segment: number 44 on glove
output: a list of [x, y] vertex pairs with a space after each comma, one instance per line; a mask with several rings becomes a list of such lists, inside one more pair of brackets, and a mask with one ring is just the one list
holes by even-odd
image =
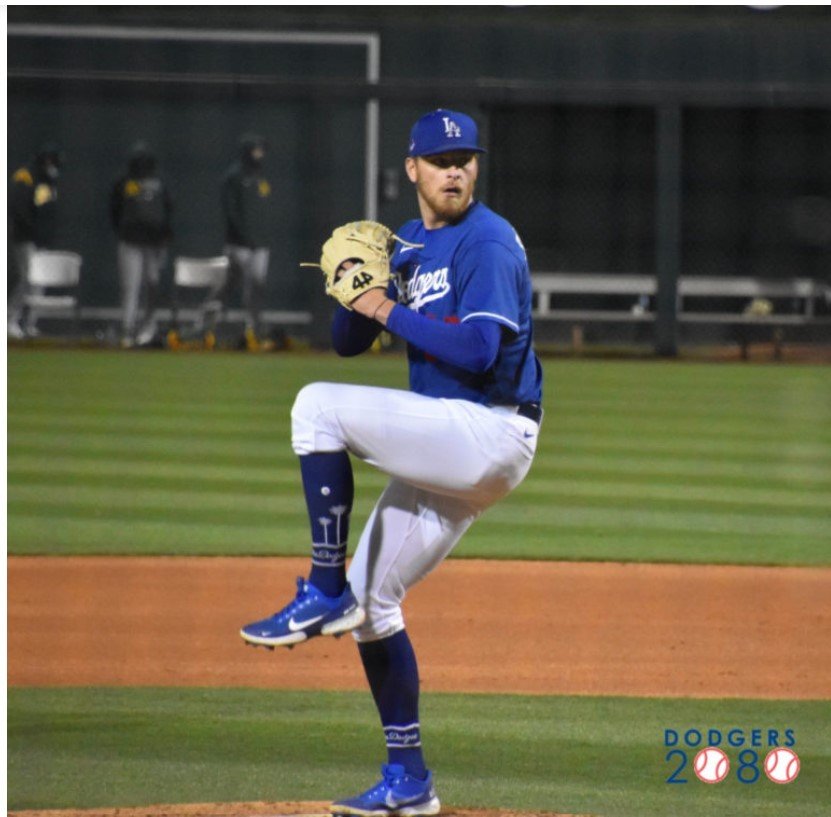
[[420, 247], [424, 245], [410, 243], [400, 238], [385, 226], [377, 222], [365, 220], [346, 224], [335, 229], [330, 238], [323, 244], [320, 264], [304, 263], [300, 266], [318, 267], [323, 271], [326, 294], [334, 298], [345, 307], [351, 310], [351, 304], [370, 289], [387, 289], [390, 281], [390, 259], [396, 240], [407, 246]]

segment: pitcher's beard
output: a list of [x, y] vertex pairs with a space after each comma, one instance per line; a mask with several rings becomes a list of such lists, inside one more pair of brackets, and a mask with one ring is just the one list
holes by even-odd
[[422, 196], [438, 220], [451, 223], [457, 221], [464, 213], [468, 208], [472, 202], [472, 196], [467, 197], [459, 196], [448, 196], [444, 193], [440, 193], [435, 195], [425, 195], [422, 190]]

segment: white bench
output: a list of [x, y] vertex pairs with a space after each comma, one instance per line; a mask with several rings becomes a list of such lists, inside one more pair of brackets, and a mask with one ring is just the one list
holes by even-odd
[[[680, 323], [772, 327], [774, 344], [781, 344], [781, 327], [807, 325], [816, 321], [815, 303], [827, 291], [825, 286], [811, 279], [760, 279], [745, 277], [681, 276], [677, 284], [677, 319]], [[592, 322], [650, 323], [655, 321], [656, 315], [643, 302], [657, 295], [657, 281], [654, 276], [635, 274], [542, 272], [532, 274], [533, 316], [537, 321], [551, 320], [572, 324], [572, 338], [575, 346], [582, 342], [582, 324]], [[710, 311], [700, 306], [700, 299], [738, 299], [735, 311]], [[592, 309], [591, 302], [607, 296], [616, 296], [624, 302], [618, 307], [610, 309], [605, 304]], [[770, 313], [747, 308], [753, 301], [770, 301], [773, 308]], [[783, 300], [787, 302], [787, 311], [780, 311]], [[743, 340], [743, 355], [748, 351]], [[573, 303], [564, 307], [564, 301]]]

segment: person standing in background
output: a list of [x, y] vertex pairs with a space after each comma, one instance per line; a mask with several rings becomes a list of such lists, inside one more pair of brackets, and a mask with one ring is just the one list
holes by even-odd
[[161, 273], [167, 259], [167, 248], [172, 236], [172, 201], [168, 189], [158, 173], [155, 155], [145, 142], [139, 141], [134, 144], [129, 154], [127, 174], [116, 182], [112, 190], [110, 205], [112, 223], [118, 237], [117, 255], [123, 314], [122, 346], [126, 348], [150, 344], [158, 332], [154, 313], [158, 298]]
[[37, 294], [28, 283], [28, 272], [31, 256], [37, 249], [54, 249], [57, 223], [58, 181], [63, 164], [63, 155], [55, 143], [46, 143], [39, 149], [32, 162], [17, 169], [12, 175], [9, 199], [9, 240], [11, 245], [16, 277], [15, 285], [8, 302], [7, 331], [8, 337], [17, 339], [38, 335], [31, 312], [27, 315], [24, 300], [27, 294]]
[[270, 253], [269, 245], [273, 229], [273, 200], [271, 184], [264, 174], [263, 167], [268, 147], [265, 138], [256, 134], [246, 134], [241, 138], [239, 156], [228, 169], [222, 182], [221, 197], [226, 235], [225, 253], [230, 261], [229, 278], [221, 298], [226, 304], [231, 291], [242, 285], [242, 305], [246, 313], [244, 344], [249, 351], [256, 351], [264, 347], [262, 336], [261, 312], [264, 301]]

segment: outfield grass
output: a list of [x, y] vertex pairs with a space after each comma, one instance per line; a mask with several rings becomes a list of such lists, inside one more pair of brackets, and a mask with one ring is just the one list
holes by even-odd
[[[831, 385], [828, 368], [790, 365], [703, 364], [654, 362], [546, 361], [545, 419], [537, 459], [527, 481], [472, 529], [454, 554], [462, 557], [638, 560], [727, 563], [824, 564], [831, 562]], [[292, 354], [268, 356], [8, 350], [8, 535], [10, 552], [17, 554], [306, 554], [308, 534], [296, 460], [289, 446], [289, 412], [295, 393], [304, 383], [324, 379], [406, 388], [406, 361], [393, 354], [345, 361], [326, 354]], [[383, 476], [360, 463], [355, 467], [358, 492], [353, 528], [362, 524], [384, 482]]]
[[[831, 745], [826, 702], [644, 700], [632, 698], [542, 697], [427, 694], [421, 707], [428, 763], [436, 769], [438, 790], [446, 805], [589, 813], [627, 817], [714, 817], [819, 817], [826, 814], [831, 796]], [[124, 806], [161, 802], [323, 799], [350, 795], [373, 782], [384, 750], [368, 693], [277, 692], [252, 690], [88, 689], [12, 689], [9, 693], [8, 808]], [[679, 763], [665, 760], [664, 729], [742, 729], [750, 742], [752, 729], [793, 729], [802, 766], [798, 779], [788, 786], [774, 785], [762, 774], [755, 784], [738, 782], [738, 748], [727, 748], [732, 770], [723, 784], [700, 784], [688, 766], [681, 776], [690, 782], [675, 785], [665, 782]], [[757, 750], [763, 760], [767, 747]]]

